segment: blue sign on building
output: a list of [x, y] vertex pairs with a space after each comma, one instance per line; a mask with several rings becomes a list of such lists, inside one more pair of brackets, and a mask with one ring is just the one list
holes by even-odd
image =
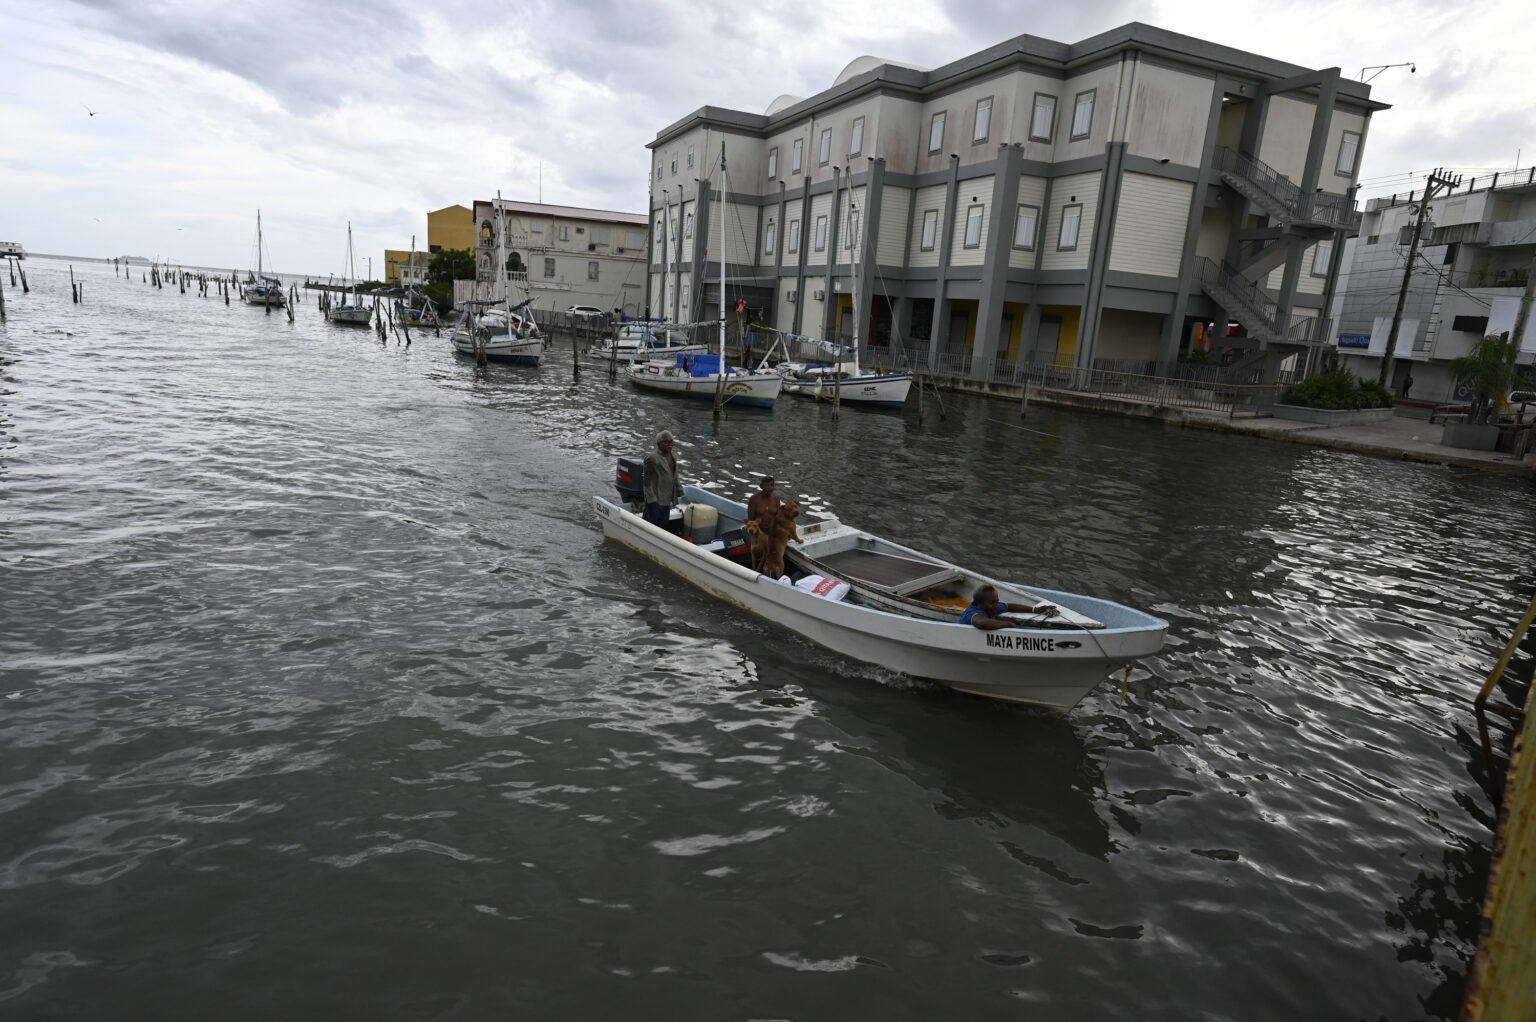
[[1342, 348], [1369, 348], [1371, 335], [1367, 333], [1339, 333], [1338, 338], [1338, 346]]

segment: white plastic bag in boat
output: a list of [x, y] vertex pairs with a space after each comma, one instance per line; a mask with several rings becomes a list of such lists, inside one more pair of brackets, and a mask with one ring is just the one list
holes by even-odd
[[815, 575], [809, 575], [794, 583], [798, 587], [831, 600], [838, 601], [842, 600], [851, 588], [849, 583], [832, 578]]

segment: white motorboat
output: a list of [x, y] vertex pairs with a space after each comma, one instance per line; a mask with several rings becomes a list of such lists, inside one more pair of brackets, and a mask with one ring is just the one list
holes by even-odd
[[653, 360], [672, 361], [679, 354], [698, 354], [707, 351], [705, 345], [680, 340], [662, 325], [639, 322], [623, 322], [618, 325], [613, 336], [607, 337], [593, 343], [588, 350], [589, 357], [601, 361], [614, 361], [626, 364]]
[[254, 275], [244, 289], [243, 300], [249, 304], [282, 308], [287, 302], [283, 283], [280, 278], [264, 275], [264, 242], [262, 231], [260, 209], [257, 213], [257, 236], [256, 241], [257, 265]]
[[[699, 486], [684, 487], [685, 510], [674, 514], [677, 532], [647, 523], [640, 515], [639, 462], [621, 458], [618, 475], [619, 499], [593, 498], [605, 537], [618, 540], [707, 592], [791, 630], [835, 652], [897, 672], [935, 681], [957, 691], [1066, 712], [1118, 667], [1158, 651], [1164, 644], [1167, 621], [1108, 600], [994, 580], [828, 518], [799, 523], [800, 541], [786, 548], [787, 582], [753, 570], [738, 531], [746, 516], [745, 506]], [[1019, 627], [987, 631], [957, 621], [975, 589], [984, 582], [996, 586], [1002, 601], [1029, 611], [1007, 614]]]
[[339, 302], [332, 304], [328, 296], [324, 314], [328, 322], [340, 324], [366, 327], [370, 325], [373, 311], [363, 303], [361, 297], [356, 290], [356, 276], [351, 227], [348, 221], [347, 269], [349, 274], [343, 281], [343, 289]]
[[12, 242], [0, 242], [0, 259], [11, 258], [22, 260], [28, 258], [24, 248], [20, 243]]

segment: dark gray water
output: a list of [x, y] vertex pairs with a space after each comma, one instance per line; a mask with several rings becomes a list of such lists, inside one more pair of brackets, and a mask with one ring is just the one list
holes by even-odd
[[[408, 348], [324, 323], [311, 299], [295, 321], [78, 266], [86, 304], [71, 305], [65, 264], [33, 259], [30, 296], [9, 287], [0, 343], [0, 1018], [1401, 1019], [1454, 1016], [1474, 944], [1492, 833], [1470, 702], [1536, 582], [1536, 493], [1526, 481], [1132, 422], [947, 397], [948, 418], [862, 414], [795, 402], [726, 419], [585, 371], [574, 385], [566, 351], [539, 368], [477, 370], [428, 333]], [[1001, 576], [1118, 599], [1169, 619], [1169, 646], [1132, 674], [1123, 706], [1111, 680], [1064, 719], [981, 701], [847, 661], [722, 605], [600, 536], [589, 497], [610, 491], [614, 456], [643, 453], [661, 427], [676, 432], [685, 476], [747, 493], [756, 472], [855, 524]]]

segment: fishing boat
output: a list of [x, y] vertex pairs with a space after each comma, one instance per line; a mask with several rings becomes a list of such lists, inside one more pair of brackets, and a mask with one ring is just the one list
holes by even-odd
[[432, 301], [413, 289], [407, 289], [402, 297], [395, 299], [395, 322], [408, 327], [434, 327], [442, 325]]
[[[368, 327], [371, 321], [373, 311], [363, 303], [361, 296], [356, 290], [356, 276], [352, 234], [350, 223], [348, 221], [347, 236], [347, 264], [348, 276], [342, 281], [343, 290], [338, 304], [331, 304], [328, 299], [325, 311], [326, 321], [339, 324]], [[349, 286], [351, 298], [348, 300]]]
[[852, 360], [826, 363], [783, 362], [774, 368], [784, 379], [782, 390], [786, 393], [861, 407], [896, 409], [904, 407], [914, 379], [911, 373], [884, 373], [860, 367], [855, 348]]
[[681, 339], [666, 326], [658, 322], [644, 321], [624, 321], [617, 325], [613, 334], [594, 342], [588, 349], [589, 357], [602, 361], [615, 361], [628, 364], [653, 360], [673, 361], [679, 354], [700, 354], [706, 352], [706, 346]]
[[[623, 543], [701, 589], [850, 658], [975, 695], [1067, 712], [1110, 675], [1114, 668], [1159, 651], [1164, 643], [1168, 622], [1110, 600], [997, 580], [876, 536], [828, 517], [799, 522], [799, 541], [785, 548], [786, 575], [774, 579], [754, 569], [741, 529], [746, 517], [746, 506], [697, 485], [684, 487], [684, 508], [674, 509], [673, 528], [661, 528], [642, 519], [641, 462], [621, 458], [616, 481], [620, 498], [593, 497], [605, 537]], [[994, 585], [1017, 626], [989, 631], [958, 622], [961, 611], [982, 584]]]
[[[642, 388], [683, 397], [712, 400], [719, 406], [728, 403], [747, 406], [772, 407], [778, 397], [783, 382], [780, 374], [728, 366], [725, 353], [726, 327], [726, 267], [723, 255], [726, 250], [725, 216], [720, 217], [721, 242], [719, 320], [719, 355], [676, 354], [671, 363], [652, 360], [627, 364], [625, 371], [632, 383]], [[720, 163], [723, 179], [725, 168], [725, 148], [722, 142]]]
[[286, 299], [283, 282], [278, 278], [264, 275], [264, 242], [262, 232], [260, 209], [257, 213], [257, 266], [254, 274], [244, 289], [243, 298], [246, 303], [271, 307], [285, 307]]
[[538, 365], [542, 358], [543, 338], [530, 310], [534, 302], [531, 297], [514, 306], [510, 303], [508, 277], [504, 247], [506, 232], [499, 190], [496, 205], [497, 264], [500, 284], [500, 297], [493, 300], [467, 300], [451, 337], [456, 352], [486, 360]]
[[20, 243], [12, 242], [0, 242], [0, 259], [9, 258], [20, 260], [26, 259], [27, 255], [24, 248]]

